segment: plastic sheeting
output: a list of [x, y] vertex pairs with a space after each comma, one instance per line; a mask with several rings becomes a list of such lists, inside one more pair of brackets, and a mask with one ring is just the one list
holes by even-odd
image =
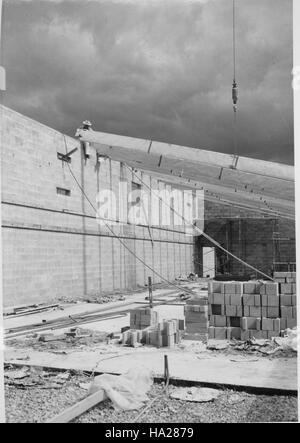
[[153, 383], [153, 379], [151, 371], [143, 367], [130, 369], [126, 374], [119, 376], [109, 374], [105, 374], [95, 377], [88, 394], [93, 394], [101, 389], [105, 392], [107, 396], [112, 402], [115, 410], [120, 411], [138, 410], [142, 408], [145, 402], [149, 400], [147, 395]]

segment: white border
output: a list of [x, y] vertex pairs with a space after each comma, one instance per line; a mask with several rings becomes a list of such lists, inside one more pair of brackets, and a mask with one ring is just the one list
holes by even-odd
[[[3, 309], [2, 286], [2, 227], [0, 227], [0, 423], [5, 423], [5, 407], [4, 384], [4, 370], [3, 351], [4, 347], [2, 330], [3, 332]], [[2, 0], [0, 0], [0, 52], [1, 50], [1, 35], [2, 13]], [[0, 160], [0, 196], [2, 196], [2, 182], [1, 167], [2, 169], [1, 159]], [[2, 146], [1, 127], [0, 128], [0, 148], [2, 151]], [[1, 206], [2, 206], [0, 203], [0, 221], [2, 221], [2, 217]], [[1, 118], [2, 117], [0, 114], [0, 120]]]
[[[296, 258], [297, 266], [300, 261], [300, 201], [299, 197], [300, 193], [300, 90], [294, 89], [294, 110], [295, 156], [296, 199], [296, 232], [297, 254]], [[3, 345], [2, 335], [3, 315], [2, 280], [2, 227], [0, 230], [0, 423], [5, 423], [5, 411], [4, 390]], [[293, 0], [294, 16], [294, 24], [293, 28], [294, 38], [294, 67], [300, 67], [300, 28], [298, 25], [300, 22], [300, 0]], [[297, 272], [298, 316], [298, 320], [300, 317], [300, 299], [299, 295], [300, 281], [300, 272]], [[2, 0], [0, 0], [0, 50], [1, 48], [1, 22]], [[1, 186], [1, 162], [0, 165], [0, 195], [2, 195]], [[298, 356], [300, 351], [300, 338], [298, 341]], [[298, 412], [300, 409], [300, 397], [298, 397]], [[298, 373], [300, 376], [300, 371], [299, 358], [298, 361]], [[300, 389], [300, 378], [298, 375], [298, 389]], [[0, 134], [0, 149], [2, 149], [1, 136], [1, 131]], [[0, 203], [0, 221], [2, 220], [1, 207]], [[299, 419], [299, 412], [298, 413], [298, 421]]]
[[[294, 88], [294, 128], [295, 140], [294, 144], [295, 160], [295, 180], [296, 192], [295, 196], [296, 200], [296, 249], [297, 277], [297, 290], [298, 322], [300, 317], [300, 299], [299, 295], [300, 281], [300, 273], [298, 269], [300, 261], [300, 204], [299, 200], [300, 190], [300, 92], [299, 88]], [[298, 25], [300, 22], [300, 0], [294, 0], [294, 21], [293, 25], [294, 41], [294, 68], [300, 67], [300, 28]], [[300, 341], [298, 338], [298, 393], [300, 386], [300, 376], [299, 378], [300, 370], [299, 359], [300, 345]], [[299, 420], [300, 402], [300, 398], [298, 395], [298, 422]], [[298, 324], [298, 331], [300, 331], [299, 324]]]

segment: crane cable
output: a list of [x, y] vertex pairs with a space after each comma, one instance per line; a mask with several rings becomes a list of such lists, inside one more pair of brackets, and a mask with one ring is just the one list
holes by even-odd
[[151, 193], [157, 197], [158, 201], [160, 201], [178, 217], [183, 221], [184, 225], [188, 226], [200, 235], [204, 237], [213, 244], [219, 249], [226, 253], [239, 262], [245, 266], [251, 269], [269, 280], [274, 281], [272, 277], [268, 275], [246, 262], [234, 254], [229, 251], [225, 248], [219, 243], [210, 236], [203, 231], [196, 225], [188, 221], [183, 215], [178, 212], [171, 206], [145, 182], [142, 178], [137, 175], [131, 167], [124, 163], [124, 165], [146, 188], [150, 190]]
[[[98, 218], [100, 219], [111, 234], [113, 238], [116, 238], [125, 249], [148, 269], [155, 275], [170, 286], [174, 287], [180, 291], [187, 293], [191, 295], [196, 295], [193, 291], [180, 286], [170, 281], [162, 275], [149, 265], [130, 248], [114, 231], [109, 225], [104, 218], [100, 217], [97, 213], [97, 210], [86, 193], [83, 187], [79, 182], [69, 163], [67, 162], [67, 166], [72, 177], [85, 198], [95, 213]], [[67, 140], [65, 135], [63, 135], [65, 144], [66, 152], [68, 152]]]
[[236, 5], [235, 0], [233, 0], [233, 79], [232, 92], [233, 108], [234, 112], [233, 121], [233, 127], [234, 149], [234, 154], [236, 155], [238, 154], [237, 149], [237, 113], [238, 91], [238, 87], [236, 79]]

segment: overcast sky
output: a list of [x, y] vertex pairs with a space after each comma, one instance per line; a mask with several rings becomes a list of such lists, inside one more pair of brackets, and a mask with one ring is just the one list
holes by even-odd
[[[72, 135], [84, 119], [91, 119], [96, 130], [230, 153], [234, 152], [232, 127], [233, 117], [231, 91], [233, 72], [232, 39], [232, 0], [4, 0], [3, 63], [7, 70], [7, 91], [4, 96], [4, 104], [54, 128]], [[293, 163], [293, 97], [291, 84], [292, 58], [292, 0], [237, 0], [237, 78], [240, 90], [238, 118], [238, 154], [287, 163]]]

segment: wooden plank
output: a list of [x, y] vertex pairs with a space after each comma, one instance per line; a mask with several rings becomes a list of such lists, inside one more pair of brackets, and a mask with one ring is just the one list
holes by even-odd
[[10, 319], [21, 317], [28, 315], [31, 315], [41, 313], [47, 311], [51, 309], [58, 308], [59, 306], [59, 304], [52, 304], [54, 305], [41, 306], [36, 308], [28, 309], [21, 309], [15, 310], [16, 313], [11, 315], [7, 314], [5, 315], [8, 315]]
[[67, 409], [63, 412], [52, 419], [51, 419], [45, 423], [69, 423], [75, 419], [91, 409], [96, 406], [107, 398], [106, 394], [103, 390], [99, 390], [73, 406]]

